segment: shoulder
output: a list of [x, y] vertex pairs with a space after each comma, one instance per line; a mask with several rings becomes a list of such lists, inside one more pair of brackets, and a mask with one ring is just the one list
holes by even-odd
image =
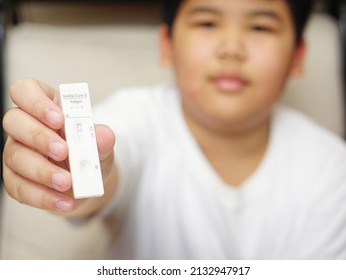
[[318, 154], [324, 153], [331, 154], [335, 152], [342, 154], [346, 158], [346, 143], [344, 139], [325, 128], [298, 110], [286, 107], [278, 107], [274, 109], [273, 117], [273, 121], [272, 123], [274, 132], [282, 142], [283, 141], [292, 146], [296, 146], [307, 151], [311, 150], [312, 151], [318, 152]]
[[293, 109], [280, 107], [275, 109], [272, 122], [272, 149], [280, 162], [286, 165], [289, 172], [296, 175], [295, 177], [309, 185], [308, 189], [316, 187], [316, 181], [320, 181], [322, 185], [333, 180], [339, 181], [339, 184], [345, 186], [346, 178], [346, 144], [345, 140], [324, 128], [302, 113]]
[[[304, 199], [304, 203], [327, 203], [331, 208], [331, 204], [339, 205], [336, 201], [346, 198], [346, 144], [345, 140], [321, 126], [311, 119], [300, 112], [289, 108], [276, 108], [273, 116], [272, 125], [274, 151], [277, 166], [284, 166], [285, 181], [289, 182], [289, 187], [295, 190]], [[337, 193], [337, 197], [332, 196]]]

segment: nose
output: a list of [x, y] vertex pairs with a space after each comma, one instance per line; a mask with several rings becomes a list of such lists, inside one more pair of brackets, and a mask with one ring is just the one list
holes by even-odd
[[225, 60], [230, 60], [241, 61], [245, 60], [246, 56], [246, 51], [244, 39], [240, 31], [239, 31], [235, 29], [227, 29], [220, 33], [220, 36], [217, 48], [217, 54], [220, 59]]

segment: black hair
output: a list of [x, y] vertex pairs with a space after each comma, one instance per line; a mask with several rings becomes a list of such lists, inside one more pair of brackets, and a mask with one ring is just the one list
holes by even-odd
[[[304, 29], [307, 23], [310, 14], [313, 8], [314, 4], [314, 0], [285, 0], [287, 3], [290, 9], [294, 25], [295, 31], [295, 38], [298, 44], [301, 40], [303, 35]], [[162, 18], [163, 22], [169, 27], [170, 33], [173, 27], [174, 21], [178, 12], [179, 7], [184, 0], [162, 0]]]
[[306, 26], [308, 20], [314, 6], [314, 0], [286, 0], [290, 9], [294, 25], [296, 38], [296, 42], [300, 42], [303, 36], [304, 30]]

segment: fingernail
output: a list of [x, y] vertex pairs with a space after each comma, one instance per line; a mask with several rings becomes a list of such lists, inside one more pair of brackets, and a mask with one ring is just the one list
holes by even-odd
[[66, 212], [72, 209], [72, 204], [69, 202], [67, 201], [60, 200], [56, 201], [56, 205], [55, 203], [57, 209], [63, 212]]
[[58, 188], [58, 189], [67, 185], [67, 180], [65, 175], [61, 173], [54, 173], [52, 176], [51, 180], [52, 182], [53, 187]]
[[46, 118], [47, 122], [49, 122], [51, 125], [56, 126], [61, 122], [61, 117], [59, 113], [53, 110], [49, 110], [46, 114]]
[[49, 151], [52, 155], [58, 156], [64, 149], [64, 145], [61, 143], [57, 141], [53, 141], [55, 142], [50, 143], [48, 147]]

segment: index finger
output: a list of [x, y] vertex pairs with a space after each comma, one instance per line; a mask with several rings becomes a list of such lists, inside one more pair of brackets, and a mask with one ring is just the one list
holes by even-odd
[[46, 84], [40, 81], [33, 79], [21, 79], [23, 80], [18, 80], [13, 83], [10, 89], [10, 95], [13, 102], [20, 108], [37, 119], [51, 128], [56, 130], [62, 128], [64, 122], [63, 119], [63, 115], [62, 111], [58, 105], [59, 103], [59, 96], [58, 91]]

